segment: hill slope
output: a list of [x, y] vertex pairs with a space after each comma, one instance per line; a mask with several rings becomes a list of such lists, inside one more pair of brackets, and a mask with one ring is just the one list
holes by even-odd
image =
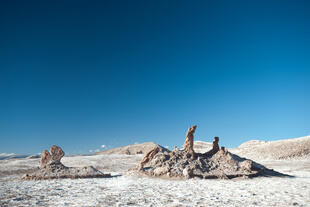
[[253, 140], [246, 142], [242, 144], [237, 148], [230, 150], [240, 156], [246, 157], [252, 159], [288, 159], [303, 158], [310, 157], [310, 136], [305, 136], [305, 137], [273, 141], [267, 141]]
[[120, 147], [107, 150], [96, 153], [97, 154], [124, 154], [131, 155], [140, 154], [144, 154], [148, 152], [157, 146], [160, 146], [152, 142], [147, 142], [145, 143], [137, 144]]
[[[253, 140], [246, 142], [242, 144], [237, 148], [227, 149], [230, 151], [242, 157], [255, 160], [270, 160], [289, 159], [310, 158], [310, 136], [305, 136], [305, 137], [273, 141], [269, 141]], [[110, 149], [96, 153], [97, 154], [125, 154], [129, 155], [140, 154], [144, 154], [155, 148], [157, 144], [153, 142], [144, 143], [131, 145]], [[194, 148], [195, 152], [202, 153], [209, 151], [212, 147], [212, 142], [196, 141], [194, 143]]]

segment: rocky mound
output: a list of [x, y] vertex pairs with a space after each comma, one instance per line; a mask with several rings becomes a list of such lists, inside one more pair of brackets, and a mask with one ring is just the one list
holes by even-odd
[[156, 147], [148, 153], [145, 156], [138, 167], [138, 172], [151, 176], [173, 177], [182, 178], [192, 178], [196, 177], [208, 179], [213, 178], [229, 178], [244, 177], [267, 176], [280, 176], [281, 174], [265, 167], [253, 161], [238, 156], [229, 152], [223, 147], [219, 148], [218, 142], [220, 138], [216, 137], [213, 142], [211, 150], [205, 153], [196, 153], [193, 149], [193, 135], [196, 129], [196, 125], [188, 129], [183, 150], [176, 148], [172, 151], [162, 148]]
[[32, 174], [26, 174], [22, 176], [22, 179], [27, 180], [36, 180], [49, 179], [72, 178], [96, 178], [111, 177], [111, 175], [103, 173], [91, 166], [83, 167], [67, 167], [63, 165], [60, 161], [65, 154], [61, 148], [57, 146], [53, 145], [50, 149], [51, 154], [46, 150], [43, 151], [41, 157], [39, 170], [38, 170]]
[[232, 151], [237, 154], [241, 156], [245, 156], [254, 159], [291, 159], [306, 158], [310, 157], [310, 135], [305, 137], [297, 138], [284, 140], [272, 141], [267, 141], [253, 140], [246, 142], [242, 144], [237, 148]]
[[137, 144], [120, 147], [107, 150], [102, 151], [95, 154], [122, 154], [131, 155], [140, 154], [144, 154], [148, 152], [159, 145], [156, 144], [152, 142], [147, 142], [145, 143]]

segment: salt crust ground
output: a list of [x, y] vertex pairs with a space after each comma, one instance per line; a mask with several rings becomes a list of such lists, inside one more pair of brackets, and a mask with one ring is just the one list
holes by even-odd
[[294, 178], [281, 178], [277, 177], [269, 178], [259, 178], [243, 180], [202, 180], [198, 179], [182, 180], [171, 180], [143, 177], [128, 172], [127, 169], [135, 167], [142, 157], [141, 155], [98, 155], [94, 156], [63, 157], [63, 163], [68, 166], [75, 166], [92, 165], [105, 172], [111, 173], [116, 176], [112, 178], [92, 179], [70, 179], [54, 180], [32, 181], [23, 181], [19, 179], [22, 173], [21, 170], [30, 170], [38, 166], [38, 159], [25, 159], [0, 161], [0, 206], [279, 206], [310, 206], [310, 160], [285, 160], [279, 161], [273, 160], [261, 161], [262, 164], [281, 172], [294, 175]]

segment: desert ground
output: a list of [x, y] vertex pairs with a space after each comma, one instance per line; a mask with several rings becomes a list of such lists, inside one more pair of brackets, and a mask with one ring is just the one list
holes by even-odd
[[[32, 172], [39, 167], [40, 158], [17, 158], [0, 160], [0, 206], [278, 206], [310, 206], [310, 160], [305, 147], [310, 140], [310, 136], [302, 138], [277, 142], [264, 142], [252, 141], [237, 148], [229, 150], [242, 156], [247, 155], [257, 162], [282, 173], [290, 175], [290, 177], [260, 177], [249, 179], [214, 179], [210, 180], [198, 179], [174, 179], [152, 178], [138, 174], [133, 170], [144, 156], [140, 153], [128, 155], [127, 147], [125, 152], [104, 153], [84, 156], [65, 156], [62, 160], [63, 164], [70, 167], [93, 166], [105, 173], [112, 173], [112, 178], [72, 179], [63, 179], [32, 181], [20, 180], [23, 174]], [[209, 143], [195, 142], [197, 152], [207, 150]], [[272, 155], [274, 149], [281, 150], [278, 146], [285, 146], [286, 152], [276, 152]], [[264, 145], [268, 146], [269, 154], [265, 156], [266, 152]], [[295, 149], [302, 146], [302, 153]], [[278, 154], [284, 158], [279, 159]]]

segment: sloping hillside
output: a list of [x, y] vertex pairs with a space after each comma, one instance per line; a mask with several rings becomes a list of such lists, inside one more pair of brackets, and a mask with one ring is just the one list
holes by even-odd
[[212, 142], [196, 141], [194, 141], [194, 151], [200, 153], [204, 153], [212, 149]]
[[136, 144], [120, 147], [107, 150], [96, 153], [97, 154], [124, 154], [131, 155], [140, 154], [144, 154], [148, 152], [157, 146], [160, 146], [152, 142], [145, 142], [147, 143]]
[[[111, 149], [98, 152], [95, 154], [124, 154], [131, 155], [140, 154], [144, 154], [155, 148], [156, 146], [160, 146], [159, 145], [153, 142], [147, 142], [145, 143], [129, 145], [121, 147]], [[203, 153], [211, 149], [212, 147], [212, 143], [200, 141], [195, 141], [194, 144], [194, 148], [195, 152]]]
[[0, 153], [0, 160], [18, 159], [23, 158], [30, 158], [28, 159], [36, 158], [40, 158], [40, 154], [28, 155], [19, 154], [9, 153], [10, 154], [6, 153]]
[[237, 148], [231, 150], [232, 152], [237, 154], [241, 156], [256, 160], [257, 159], [290, 159], [303, 158], [310, 157], [310, 136], [305, 136], [305, 137], [273, 141], [267, 141], [253, 140], [246, 142], [242, 144]]
[[[228, 150], [242, 157], [255, 160], [263, 160], [294, 159], [305, 158], [310, 157], [310, 136], [305, 136], [305, 137], [273, 141], [269, 141], [253, 140], [243, 143], [239, 147]], [[140, 154], [144, 154], [148, 152], [158, 145], [153, 142], [146, 142], [148, 143], [135, 144], [107, 150], [96, 153], [97, 154], [124, 154], [131, 155]], [[209, 151], [212, 147], [212, 142], [196, 141], [194, 143], [194, 148], [195, 152], [203, 153]]]

